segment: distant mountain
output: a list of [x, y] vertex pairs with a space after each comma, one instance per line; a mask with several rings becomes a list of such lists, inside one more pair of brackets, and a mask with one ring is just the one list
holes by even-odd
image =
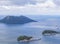
[[7, 16], [5, 17], [1, 20], [0, 21], [1, 23], [12, 24], [23, 24], [31, 22], [37, 22], [25, 16]]

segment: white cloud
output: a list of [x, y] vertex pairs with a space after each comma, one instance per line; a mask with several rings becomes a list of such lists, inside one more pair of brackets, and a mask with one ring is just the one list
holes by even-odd
[[[57, 5], [55, 3], [53, 3], [53, 0], [47, 0], [47, 1], [44, 1], [44, 0], [40, 2], [43, 2], [43, 3], [37, 3], [34, 5], [33, 4], [27, 4], [23, 6], [17, 6], [17, 5], [6, 5], [7, 3], [5, 2], [5, 5], [2, 3], [3, 5], [0, 5], [0, 14], [60, 14], [60, 7], [57, 8]], [[39, 0], [37, 0], [38, 2]], [[11, 3], [9, 2], [9, 4]], [[8, 1], [7, 2], [8, 2]], [[44, 1], [44, 2], [43, 1]]]
[[54, 3], [58, 6], [60, 6], [60, 0], [53, 0]]
[[6, 0], [0, 0], [0, 6], [4, 5], [8, 6], [9, 5], [14, 5], [10, 2], [12, 1]]

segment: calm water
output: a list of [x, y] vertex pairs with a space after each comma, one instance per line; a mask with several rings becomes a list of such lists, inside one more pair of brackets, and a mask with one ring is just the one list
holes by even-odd
[[[0, 44], [60, 44], [60, 35], [52, 36], [43, 36], [42, 33], [43, 30], [53, 30], [60, 31], [60, 29], [57, 29], [56, 25], [58, 25], [59, 28], [60, 24], [60, 20], [58, 19], [49, 19], [51, 18], [47, 19], [44, 21], [44, 20], [40, 22], [35, 22], [29, 23], [22, 25], [12, 25], [0, 24]], [[17, 37], [21, 36], [19, 35], [25, 35], [32, 36], [37, 38], [41, 38], [42, 39], [38, 41], [24, 42], [17, 42]]]

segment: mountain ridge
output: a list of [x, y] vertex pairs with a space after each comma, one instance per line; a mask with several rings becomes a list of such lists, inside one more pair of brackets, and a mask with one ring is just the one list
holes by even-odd
[[0, 20], [1, 23], [12, 24], [23, 24], [31, 22], [36, 22], [36, 21], [29, 18], [25, 16], [21, 15], [22, 16], [7, 16]]

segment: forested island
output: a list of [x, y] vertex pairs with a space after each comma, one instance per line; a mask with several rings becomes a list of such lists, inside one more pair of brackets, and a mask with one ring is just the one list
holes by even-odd
[[60, 34], [60, 32], [59, 32], [52, 30], [44, 30], [42, 33], [42, 35], [47, 35], [45, 36], [49, 35], [53, 35]]
[[23, 16], [7, 16], [0, 20], [0, 23], [11, 24], [25, 24], [31, 22], [36, 22], [36, 21], [31, 19], [27, 17], [22, 15]]
[[34, 41], [41, 40], [41, 38], [35, 38], [31, 36], [27, 36], [23, 35], [24, 36], [19, 36], [17, 39], [17, 41], [21, 41], [23, 42], [26, 41], [24, 42], [29, 41]]

